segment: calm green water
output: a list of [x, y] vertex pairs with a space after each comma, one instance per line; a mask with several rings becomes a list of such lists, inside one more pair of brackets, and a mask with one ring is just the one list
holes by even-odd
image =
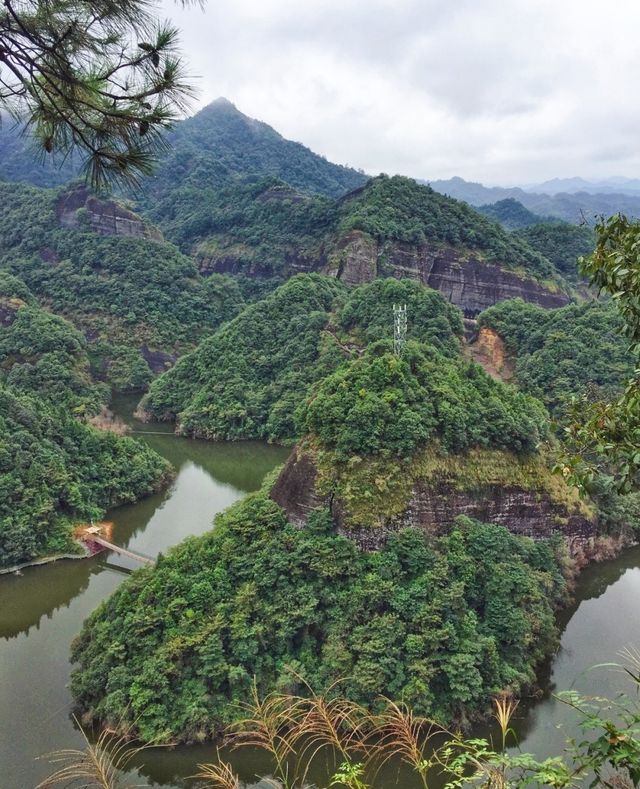
[[[81, 738], [70, 717], [69, 672], [69, 645], [85, 617], [123, 581], [134, 564], [109, 554], [82, 561], [64, 562], [25, 571], [21, 577], [0, 575], [0, 789], [32, 789], [47, 773], [47, 765], [35, 758], [51, 749], [81, 745]], [[560, 651], [547, 668], [544, 679], [545, 695], [524, 705], [517, 726], [522, 748], [545, 756], [556, 752], [564, 733], [574, 731], [575, 720], [569, 709], [552, 698], [553, 690], [575, 688], [586, 693], [612, 694], [625, 683], [620, 675], [605, 669], [592, 669], [597, 664], [612, 661], [624, 646], [640, 646], [640, 548], [629, 550], [617, 560], [589, 568], [581, 576], [576, 593], [576, 604], [562, 615], [563, 636]], [[256, 443], [214, 443], [175, 438], [167, 426], [135, 424], [135, 428], [146, 433], [144, 440], [173, 463], [179, 473], [171, 489], [135, 505], [118, 508], [108, 515], [115, 523], [114, 542], [152, 556], [187, 537], [208, 530], [215, 514], [259, 486], [265, 474], [285, 459], [288, 450]], [[149, 751], [138, 766], [137, 783], [166, 787], [187, 787], [198, 763], [214, 760], [215, 750], [208, 745]], [[269, 769], [260, 754], [244, 753], [234, 761], [246, 782]], [[395, 769], [380, 781], [381, 786], [413, 787], [407, 775], [397, 782]], [[117, 403], [124, 413], [133, 407], [131, 399]]]

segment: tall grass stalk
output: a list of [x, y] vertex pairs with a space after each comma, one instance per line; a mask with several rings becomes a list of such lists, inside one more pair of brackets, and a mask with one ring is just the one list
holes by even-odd
[[126, 739], [115, 735], [107, 730], [102, 732], [95, 743], [91, 743], [83, 729], [79, 727], [86, 744], [83, 749], [64, 749], [52, 752], [44, 757], [52, 764], [62, 765], [41, 782], [35, 789], [47, 789], [61, 785], [68, 787], [78, 786], [84, 789], [134, 789], [134, 785], [121, 783], [119, 773], [126, 771], [133, 757], [150, 746], [132, 747]]

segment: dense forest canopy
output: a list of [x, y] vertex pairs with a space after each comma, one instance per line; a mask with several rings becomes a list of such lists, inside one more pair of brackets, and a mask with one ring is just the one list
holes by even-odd
[[508, 230], [518, 229], [527, 227], [531, 225], [540, 223], [541, 217], [529, 210], [517, 200], [513, 198], [505, 198], [494, 203], [482, 205], [477, 208], [478, 212], [501, 225]]
[[584, 280], [578, 269], [578, 259], [593, 252], [596, 241], [595, 229], [585, 224], [579, 225], [556, 221], [533, 224], [517, 231], [515, 235], [552, 262], [559, 274], [570, 282], [578, 283]]
[[461, 314], [436, 292], [409, 280], [379, 280], [351, 291], [331, 278], [314, 275], [300, 275], [291, 279], [263, 300], [251, 306], [180, 360], [175, 367], [155, 380], [143, 402], [143, 408], [156, 419], [178, 419], [180, 432], [193, 435], [230, 438], [266, 438], [270, 440], [290, 440], [299, 434], [294, 421], [295, 409], [305, 397], [310, 385], [337, 368], [345, 357], [357, 354], [365, 343], [392, 335], [392, 305], [398, 300], [411, 306], [409, 334], [449, 355], [457, 353], [462, 329]]
[[240, 311], [247, 301], [262, 293], [262, 288], [249, 281], [219, 276], [201, 277], [193, 261], [169, 243], [145, 238], [100, 235], [81, 223], [76, 227], [61, 227], [56, 213], [61, 193], [18, 185], [0, 183], [0, 269], [20, 277], [42, 303], [73, 321], [91, 340], [91, 354], [97, 370], [122, 389], [148, 384], [151, 376], [147, 361], [157, 350], [169, 358], [189, 347]]
[[493, 328], [504, 341], [507, 350], [515, 359], [515, 381], [520, 388], [543, 401], [554, 416], [560, 418], [564, 407], [571, 396], [590, 392], [591, 396], [609, 398], [620, 392], [634, 366], [634, 360], [629, 351], [628, 344], [621, 332], [622, 324], [619, 314], [612, 302], [593, 301], [552, 310], [546, 310], [518, 299], [494, 305], [479, 316], [479, 326]]
[[266, 124], [244, 115], [229, 100], [218, 98], [192, 117], [177, 125], [169, 137], [172, 151], [156, 170], [153, 179], [145, 185], [146, 201], [152, 202], [158, 195], [169, 196], [177, 189], [210, 187], [211, 183], [210, 175], [216, 173], [228, 180], [239, 177], [259, 177], [272, 176], [304, 192], [338, 197], [365, 182], [367, 176], [353, 169], [334, 164], [298, 143], [287, 140]]
[[546, 434], [546, 413], [539, 402], [511, 387], [494, 380], [476, 364], [459, 358], [446, 358], [427, 345], [408, 342], [401, 359], [394, 355], [388, 341], [372, 345], [362, 357], [343, 365], [316, 385], [299, 411], [301, 432], [310, 436], [332, 452], [336, 461], [345, 462], [355, 455], [408, 455], [420, 445], [437, 439], [446, 452], [460, 452], [473, 447], [487, 447], [530, 453]]
[[238, 703], [248, 701], [255, 676], [259, 692], [302, 689], [293, 671], [319, 689], [342, 677], [347, 696], [372, 706], [380, 694], [403, 699], [419, 713], [444, 721], [460, 721], [486, 709], [490, 696], [509, 686], [514, 692], [535, 680], [534, 667], [557, 642], [553, 608], [564, 598], [564, 585], [557, 546], [514, 536], [503, 528], [462, 520], [450, 535], [433, 541], [414, 529], [398, 533], [381, 552], [363, 553], [348, 539], [334, 535], [322, 513], [314, 516], [305, 530], [290, 526], [280, 508], [263, 493], [255, 494], [218, 517], [215, 529], [201, 538], [190, 539], [159, 560], [155, 568], [136, 573], [90, 616], [72, 649], [78, 665], [71, 684], [76, 699], [87, 715], [151, 741], [200, 741], [240, 714]]
[[67, 321], [40, 308], [23, 282], [0, 271], [0, 567], [25, 562], [44, 554], [77, 550], [70, 539], [70, 528], [74, 522], [102, 516], [109, 507], [134, 500], [160, 488], [169, 477], [169, 465], [145, 445], [131, 439], [99, 431], [85, 423], [84, 419], [97, 413], [107, 397], [106, 388], [91, 381], [85, 338]]
[[207, 191], [185, 190], [175, 200], [157, 205], [149, 214], [186, 251], [192, 251], [196, 239], [195, 255], [206, 266], [211, 260], [223, 268], [233, 261], [234, 270], [247, 271], [260, 275], [287, 273], [293, 260], [309, 269], [317, 270], [339, 257], [341, 245], [352, 231], [360, 231], [377, 243], [383, 252], [380, 264], [384, 267], [384, 244], [452, 246], [465, 255], [473, 254], [481, 259], [514, 271], [522, 276], [553, 282], [556, 289], [563, 284], [551, 262], [522, 239], [511, 234], [467, 205], [446, 197], [408, 178], [382, 176], [371, 179], [364, 185], [336, 201], [301, 194], [282, 182], [264, 179], [240, 184], [223, 185]]

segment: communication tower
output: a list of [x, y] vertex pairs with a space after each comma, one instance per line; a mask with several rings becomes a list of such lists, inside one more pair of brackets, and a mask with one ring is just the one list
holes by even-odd
[[397, 357], [401, 357], [403, 352], [404, 346], [406, 341], [407, 325], [407, 308], [406, 304], [402, 305], [393, 304], [394, 326], [394, 352]]

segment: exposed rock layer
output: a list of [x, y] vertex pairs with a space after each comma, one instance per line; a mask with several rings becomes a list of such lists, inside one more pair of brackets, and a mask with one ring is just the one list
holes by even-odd
[[414, 484], [408, 505], [403, 512], [374, 527], [351, 526], [339, 499], [318, 495], [316, 491], [317, 470], [311, 454], [295, 447], [274, 485], [271, 496], [286, 512], [290, 521], [297, 526], [303, 526], [311, 511], [318, 508], [329, 508], [334, 523], [339, 533], [353, 540], [364, 550], [376, 550], [384, 544], [390, 534], [403, 528], [417, 528], [434, 535], [445, 533], [450, 530], [457, 516], [464, 515], [484, 522], [500, 524], [517, 534], [538, 538], [547, 537], [556, 532], [563, 534], [572, 550], [589, 542], [596, 534], [596, 522], [577, 512], [569, 512], [564, 504], [554, 501], [548, 493], [512, 485], [489, 484], [472, 491], [462, 491], [444, 481], [427, 482], [419, 481]]
[[342, 239], [333, 258], [338, 263], [336, 275], [349, 284], [360, 284], [371, 281], [377, 276], [409, 277], [437, 290], [462, 310], [466, 317], [473, 317], [490, 306], [504, 300], [520, 297], [524, 300], [548, 308], [560, 307], [569, 302], [568, 296], [561, 292], [553, 292], [532, 279], [522, 277], [496, 264], [487, 263], [472, 254], [465, 255], [453, 247], [428, 244], [410, 245], [397, 242], [378, 245], [371, 239], [358, 232], [354, 232]]
[[379, 243], [369, 236], [359, 231], [352, 231], [315, 250], [307, 249], [292, 249], [284, 253], [281, 266], [277, 268], [252, 259], [251, 249], [229, 248], [214, 253], [202, 251], [198, 255], [199, 268], [203, 274], [218, 273], [244, 273], [253, 276], [270, 276], [276, 274], [291, 276], [297, 273], [316, 271], [334, 276], [349, 285], [360, 285], [381, 277], [412, 278], [439, 291], [450, 301], [461, 309], [466, 317], [475, 317], [483, 310], [501, 301], [518, 297], [547, 308], [559, 307], [569, 303], [569, 297], [561, 291], [553, 292], [533, 279], [522, 276], [495, 263], [487, 263], [477, 256], [449, 246], [430, 244], [415, 245], [398, 242]]
[[85, 211], [86, 222], [91, 230], [101, 235], [115, 235], [156, 240], [162, 240], [162, 236], [159, 230], [146, 224], [138, 215], [111, 200], [102, 200], [91, 194], [90, 190], [80, 187], [63, 193], [58, 200], [56, 207], [56, 215], [59, 221], [63, 226], [75, 228], [80, 227], [83, 221], [83, 215], [80, 211]]

